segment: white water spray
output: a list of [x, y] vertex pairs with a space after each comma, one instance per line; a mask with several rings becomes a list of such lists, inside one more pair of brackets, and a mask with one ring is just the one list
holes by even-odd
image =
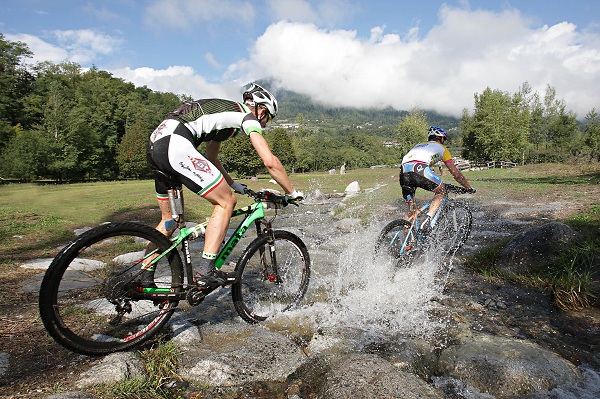
[[313, 321], [315, 327], [332, 333], [341, 334], [347, 339], [354, 339], [360, 341], [369, 341], [373, 339], [389, 339], [401, 337], [416, 337], [427, 338], [443, 323], [432, 318], [431, 311], [436, 304], [432, 300], [441, 296], [445, 279], [439, 280], [440, 263], [425, 255], [410, 268], [400, 268], [391, 260], [375, 256], [373, 250], [376, 238], [382, 227], [379, 223], [375, 223], [354, 233], [346, 235], [344, 248], [337, 258], [335, 263], [329, 265], [313, 264], [314, 273], [308, 295], [314, 302], [300, 311]]

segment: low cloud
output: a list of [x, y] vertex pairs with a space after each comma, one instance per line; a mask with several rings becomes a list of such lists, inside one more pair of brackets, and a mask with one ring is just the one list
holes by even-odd
[[172, 66], [163, 70], [157, 70], [145, 67], [132, 69], [127, 67], [110, 71], [115, 76], [131, 82], [138, 86], [145, 86], [150, 88], [155, 91], [164, 92], [170, 92], [181, 95], [187, 95], [196, 98], [209, 98], [214, 97], [237, 98], [240, 94], [240, 90], [238, 84], [211, 84], [196, 72], [192, 67], [186, 66]]
[[581, 33], [574, 24], [567, 22], [536, 28], [516, 10], [509, 10], [499, 13], [484, 11], [471, 11], [442, 7], [439, 14], [439, 23], [422, 37], [414, 29], [406, 39], [394, 34], [385, 34], [385, 27], [373, 27], [370, 39], [360, 39], [355, 31], [323, 29], [308, 23], [293, 23], [284, 21], [273, 24], [258, 38], [247, 59], [230, 66], [227, 77], [249, 71], [246, 75], [248, 80], [259, 73], [275, 78], [278, 86], [305, 94], [322, 103], [337, 106], [354, 106], [362, 108], [391, 106], [398, 109], [408, 110], [415, 106], [457, 116], [466, 108], [472, 110], [473, 96], [488, 87], [514, 93], [525, 82], [542, 95], [549, 84], [556, 89], [558, 98], [564, 98], [568, 106], [581, 116], [599, 105], [596, 88], [600, 78], [600, 48], [598, 35]]

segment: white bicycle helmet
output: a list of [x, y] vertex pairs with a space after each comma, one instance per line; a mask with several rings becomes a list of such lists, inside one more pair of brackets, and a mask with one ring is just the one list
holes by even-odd
[[261, 105], [265, 107], [269, 113], [272, 119], [276, 116], [278, 112], [278, 103], [273, 94], [259, 85], [255, 83], [251, 83], [243, 94], [243, 98], [244, 102], [249, 101], [257, 105]]
[[440, 137], [445, 139], [447, 138], [447, 134], [445, 130], [440, 127], [436, 126], [431, 126], [428, 131], [428, 137], [431, 138], [433, 137], [431, 136]]

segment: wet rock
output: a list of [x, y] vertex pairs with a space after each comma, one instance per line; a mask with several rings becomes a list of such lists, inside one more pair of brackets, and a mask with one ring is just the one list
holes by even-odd
[[236, 323], [235, 324], [207, 325], [201, 327], [203, 339], [194, 346], [189, 348], [182, 357], [179, 375], [185, 379], [200, 385], [211, 386], [238, 386], [249, 383], [261, 381], [283, 381], [299, 367], [307, 358], [299, 347], [283, 335], [271, 331], [261, 326], [253, 326]]
[[132, 352], [122, 352], [108, 355], [100, 360], [88, 370], [82, 374], [81, 378], [76, 384], [78, 388], [82, 388], [95, 385], [113, 383], [132, 378], [142, 378], [145, 374], [145, 369], [142, 361]]
[[533, 393], [537, 391], [548, 391], [560, 385], [581, 381], [581, 373], [574, 365], [553, 353], [531, 342], [497, 336], [483, 335], [463, 338], [461, 343], [446, 349], [442, 353], [439, 360], [439, 375], [457, 379], [481, 392], [493, 395], [497, 398], [506, 398]]
[[337, 227], [337, 229], [343, 233], [353, 233], [361, 229], [361, 220], [357, 218], [346, 218], [334, 223], [336, 227]]
[[551, 222], [538, 227], [531, 228], [517, 235], [503, 248], [496, 266], [506, 271], [517, 274], [526, 273], [539, 264], [541, 260], [546, 261], [558, 255], [559, 251], [574, 240], [577, 236], [575, 232], [568, 226], [559, 222]]
[[443, 395], [424, 381], [415, 375], [398, 369], [391, 363], [376, 355], [356, 353], [344, 356], [332, 363], [329, 370], [324, 377], [321, 397], [341, 399], [349, 398], [356, 399], [397, 398], [442, 399]]

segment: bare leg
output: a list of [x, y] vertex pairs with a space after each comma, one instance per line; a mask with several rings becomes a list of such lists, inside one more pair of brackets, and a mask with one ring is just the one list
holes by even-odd
[[439, 208], [442, 202], [445, 195], [446, 191], [444, 184], [441, 184], [439, 187], [434, 190], [434, 196], [428, 211], [427, 214], [432, 217], [436, 214], [435, 213]]
[[211, 202], [214, 206], [213, 212], [206, 228], [205, 239], [204, 252], [211, 253], [217, 253], [224, 238], [229, 224], [232, 213], [237, 201], [231, 190], [227, 184], [221, 184], [208, 195], [205, 198]]
[[407, 220], [411, 219], [410, 218], [416, 211], [417, 210], [415, 200], [413, 199], [409, 200], [411, 201], [406, 201], [406, 210], [405, 219]]
[[165, 222], [173, 219], [172, 216], [169, 201], [167, 200], [158, 200], [159, 209], [161, 212], [161, 220], [155, 228], [162, 233], [169, 239], [172, 235], [174, 230], [167, 231], [165, 227]]
[[[158, 200], [159, 209], [161, 212], [161, 220], [155, 228], [168, 238], [172, 236], [174, 230], [167, 231], [165, 227], [165, 222], [173, 219], [172, 218], [169, 201], [165, 200]], [[160, 254], [156, 253], [149, 256], [144, 261], [142, 265], [143, 270], [140, 279], [141, 283], [143, 287], [155, 287], [154, 280], [154, 266], [148, 267], [150, 263]], [[156, 246], [149, 242], [146, 249], [146, 254], [147, 254], [157, 249]]]

